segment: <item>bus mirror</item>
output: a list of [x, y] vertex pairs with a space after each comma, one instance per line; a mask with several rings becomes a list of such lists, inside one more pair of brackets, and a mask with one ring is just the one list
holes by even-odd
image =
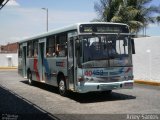
[[132, 52], [132, 54], [135, 54], [135, 48], [134, 39], [131, 39]]

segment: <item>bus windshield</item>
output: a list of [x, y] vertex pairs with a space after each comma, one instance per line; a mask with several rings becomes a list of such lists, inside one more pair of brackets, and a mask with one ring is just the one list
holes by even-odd
[[131, 51], [129, 46], [130, 44], [129, 40], [129, 36], [123, 35], [107, 35], [103, 36], [94, 36], [82, 37], [82, 41], [83, 55], [83, 60], [84, 64], [86, 62], [98, 60], [121, 60], [125, 58], [129, 58]]

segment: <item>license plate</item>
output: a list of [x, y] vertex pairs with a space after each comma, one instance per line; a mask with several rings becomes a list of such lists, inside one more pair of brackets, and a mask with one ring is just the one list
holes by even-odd
[[107, 90], [116, 89], [120, 86], [116, 85], [102, 85], [100, 86], [101, 90]]
[[125, 83], [124, 86], [128, 86], [129, 88], [129, 86], [133, 86], [133, 83]]

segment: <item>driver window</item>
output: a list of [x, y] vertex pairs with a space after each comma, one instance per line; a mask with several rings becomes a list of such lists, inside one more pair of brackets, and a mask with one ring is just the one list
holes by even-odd
[[117, 40], [116, 43], [116, 52], [119, 54], [128, 54], [128, 44], [127, 46], [128, 43], [127, 42], [129, 41], [125, 40]]

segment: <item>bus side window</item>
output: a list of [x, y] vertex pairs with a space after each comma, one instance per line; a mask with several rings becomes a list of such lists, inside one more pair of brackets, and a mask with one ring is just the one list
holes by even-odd
[[33, 46], [34, 50], [34, 57], [37, 57], [38, 55], [38, 41], [35, 41], [34, 44], [34, 48]]
[[67, 35], [65, 34], [60, 34], [57, 36], [56, 43], [56, 47], [57, 45], [56, 49], [57, 47], [56, 53], [58, 57], [66, 57], [67, 55]]
[[46, 56], [49, 57], [54, 57], [55, 55], [55, 37], [53, 36], [49, 37], [48, 36], [47, 41], [46, 52]]
[[28, 47], [27, 52], [27, 56], [29, 57], [33, 57], [33, 42], [31, 41], [32, 42], [28, 42], [28, 44], [27, 49]]
[[65, 57], [66, 56], [65, 45], [61, 45], [57, 44], [57, 56], [60, 57]]
[[22, 44], [19, 44], [19, 48], [18, 51], [19, 49], [18, 56], [20, 58], [22, 58]]

